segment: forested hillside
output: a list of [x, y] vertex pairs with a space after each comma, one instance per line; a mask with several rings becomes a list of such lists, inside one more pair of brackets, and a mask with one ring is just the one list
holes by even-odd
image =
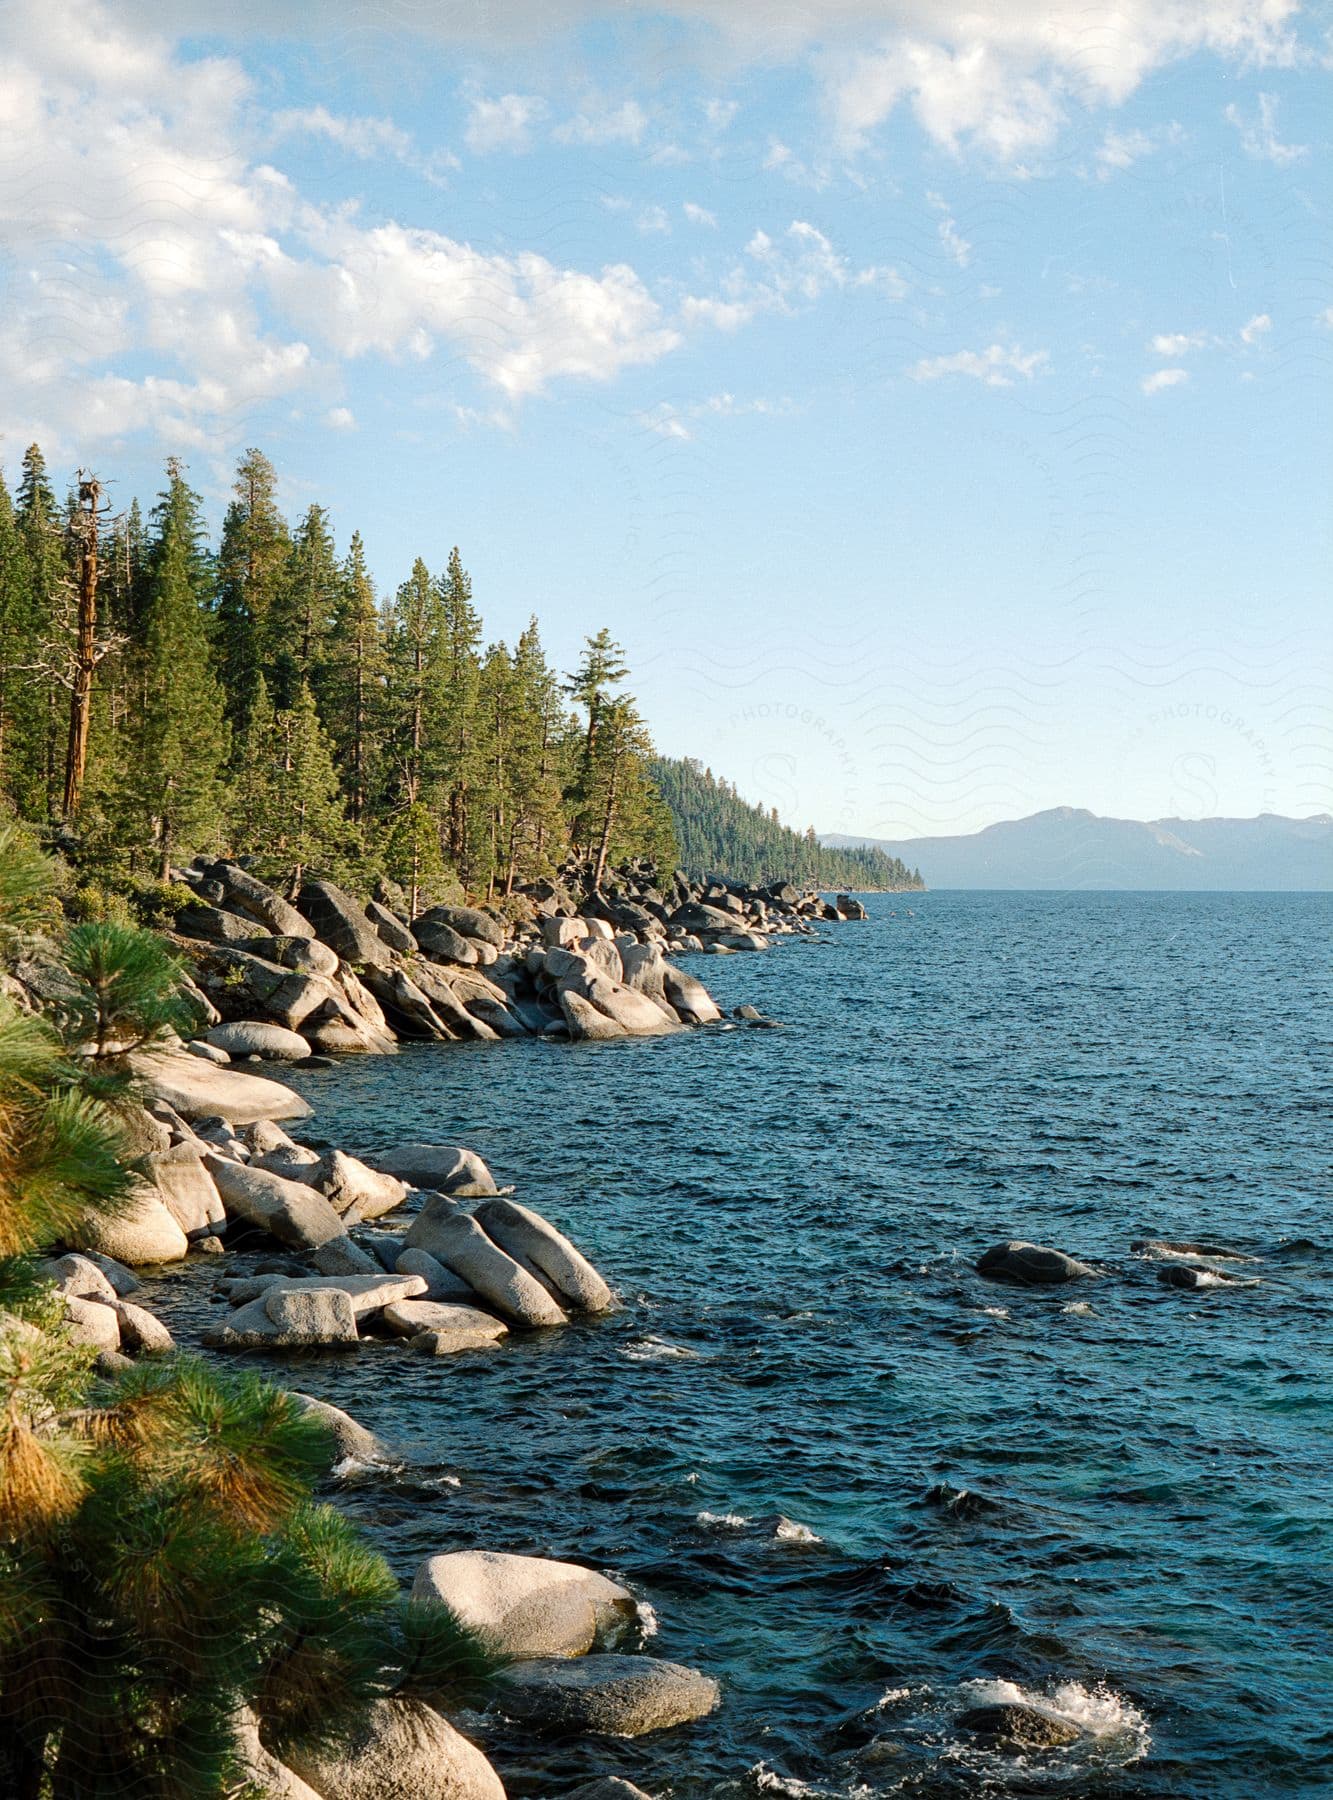
[[803, 835], [779, 823], [777, 814], [742, 800], [734, 786], [716, 777], [696, 759], [657, 759], [651, 765], [652, 777], [672, 813], [682, 865], [695, 875], [721, 874], [752, 884], [784, 879], [825, 889], [894, 891], [922, 887], [921, 876], [901, 861], [873, 848], [831, 849], [820, 845], [812, 827]]
[[314, 504], [292, 525], [279, 509], [275, 469], [257, 449], [243, 456], [217, 547], [208, 544], [199, 497], [176, 459], [147, 514], [137, 500], [113, 516], [100, 483], [85, 474], [61, 502], [36, 445], [27, 450], [14, 496], [0, 483], [0, 807], [36, 824], [67, 856], [88, 894], [159, 880], [199, 852], [255, 856], [286, 878], [310, 870], [366, 886], [379, 874], [402, 885], [415, 909], [460, 887], [493, 900], [577, 851], [595, 871], [632, 854], [675, 860], [670, 817], [649, 777], [650, 738], [630, 693], [621, 652], [605, 630], [588, 639], [579, 667], [563, 679], [548, 663], [534, 618], [513, 646], [487, 640], [459, 550], [435, 571], [418, 558], [394, 593], [376, 593], [358, 532], [339, 545], [326, 509]]

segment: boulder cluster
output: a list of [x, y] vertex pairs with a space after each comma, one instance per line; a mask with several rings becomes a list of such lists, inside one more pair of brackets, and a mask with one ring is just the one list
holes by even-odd
[[[238, 1237], [281, 1258], [220, 1286], [234, 1310], [210, 1329], [205, 1340], [220, 1349], [263, 1349], [351, 1345], [372, 1337], [403, 1338], [432, 1355], [493, 1346], [511, 1331], [563, 1325], [571, 1313], [595, 1314], [612, 1306], [611, 1288], [571, 1242], [539, 1214], [501, 1193], [484, 1161], [471, 1149], [439, 1144], [404, 1144], [364, 1160], [337, 1148], [317, 1150], [298, 1142], [277, 1121], [308, 1115], [307, 1103], [280, 1083], [172, 1050], [137, 1059], [147, 1098], [137, 1122], [142, 1178], [129, 1209], [114, 1216], [90, 1212], [75, 1232], [70, 1254], [50, 1265], [77, 1333], [107, 1352], [120, 1352], [127, 1332], [138, 1349], [170, 1349], [169, 1334], [123, 1298], [136, 1284], [125, 1265], [174, 1262], [195, 1250], [221, 1251]], [[397, 1213], [397, 1229], [368, 1229]], [[116, 1267], [129, 1283], [117, 1290]]]
[[179, 910], [169, 937], [186, 960], [213, 1022], [194, 1054], [221, 1063], [242, 1058], [303, 1060], [314, 1054], [392, 1051], [399, 1040], [494, 1039], [529, 1036], [600, 1039], [666, 1033], [721, 1017], [703, 984], [668, 959], [676, 955], [764, 949], [772, 935], [812, 931], [818, 920], [864, 918], [862, 903], [842, 894], [835, 904], [781, 883], [758, 889], [718, 881], [694, 882], [679, 870], [661, 887], [648, 866], [627, 865], [602, 892], [580, 895], [576, 879], [545, 881], [512, 898], [505, 910], [440, 904], [410, 918], [399, 891], [381, 886], [379, 897], [363, 902], [329, 881], [309, 879], [290, 899], [235, 862], [200, 862], [179, 873], [197, 897]]

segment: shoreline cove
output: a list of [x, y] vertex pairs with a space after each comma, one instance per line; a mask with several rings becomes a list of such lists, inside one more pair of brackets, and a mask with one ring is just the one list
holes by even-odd
[[[315, 1110], [311, 1133], [371, 1154], [429, 1116], [441, 1120], [585, 1251], [621, 1293], [617, 1311], [464, 1358], [445, 1368], [387, 1347], [394, 1373], [300, 1357], [298, 1386], [344, 1407], [410, 1456], [399, 1472], [355, 1473], [338, 1497], [408, 1581], [421, 1557], [474, 1543], [598, 1568], [653, 1608], [651, 1653], [721, 1679], [721, 1708], [659, 1737], [536, 1742], [494, 1719], [469, 1721], [515, 1795], [569, 1794], [599, 1765], [653, 1793], [691, 1795], [1020, 1792], [1248, 1795], [1318, 1791], [1320, 1759], [1301, 1694], [1320, 1611], [1318, 1445], [1330, 1402], [1309, 1348], [1331, 1272], [1316, 1190], [1321, 1118], [1308, 1021], [1291, 984], [1312, 981], [1329, 904], [1320, 897], [927, 896], [870, 901], [871, 921], [824, 944], [711, 963], [710, 983], [724, 1011], [747, 999], [788, 1024], [781, 1034], [733, 1028], [612, 1045], [431, 1048], [289, 1075]], [[967, 1738], [951, 1722], [971, 1706], [1007, 1703], [968, 1683], [1013, 1683], [1022, 1701], [1124, 1723], [1035, 1754]], [[997, 1286], [971, 1264], [1006, 1234], [1058, 1246], [1102, 1272], [1071, 1290]], [[1223, 1251], [1254, 1259], [1216, 1263], [1257, 1283], [1179, 1293], [1157, 1279], [1163, 1263]], [[205, 1311], [189, 1277], [165, 1271], [150, 1302], [188, 1343]], [[1257, 979], [1221, 1014], [1206, 1003], [1212, 973], [1262, 943]], [[1291, 1008], [1292, 1030], [1262, 1064], [1241, 1051], [1276, 994]]]

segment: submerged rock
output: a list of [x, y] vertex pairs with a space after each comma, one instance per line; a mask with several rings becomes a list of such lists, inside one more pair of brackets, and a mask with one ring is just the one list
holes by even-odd
[[472, 1550], [429, 1557], [417, 1570], [411, 1597], [448, 1605], [461, 1621], [478, 1632], [494, 1650], [510, 1657], [579, 1658], [637, 1616], [634, 1598], [627, 1590], [595, 1571], [562, 1561], [481, 1550]]
[[412, 1338], [415, 1347], [436, 1355], [477, 1348], [489, 1348], [509, 1333], [503, 1321], [473, 1306], [420, 1299], [409, 1299], [392, 1303], [384, 1309], [383, 1321], [386, 1328], [398, 1334]]
[[1180, 1263], [1168, 1263], [1158, 1269], [1157, 1278], [1160, 1283], [1177, 1288], [1190, 1290], [1223, 1286], [1245, 1285], [1237, 1282], [1236, 1278], [1222, 1272]]
[[315, 1418], [327, 1429], [335, 1444], [338, 1460], [397, 1467], [403, 1459], [392, 1451], [383, 1440], [340, 1408], [301, 1392], [291, 1391], [291, 1397], [305, 1413]]
[[697, 1719], [715, 1710], [721, 1698], [717, 1681], [682, 1665], [652, 1658], [599, 1653], [574, 1661], [548, 1659], [520, 1662], [505, 1672], [498, 1681], [499, 1703], [508, 1715], [546, 1730], [588, 1732], [633, 1737]]
[[1076, 1726], [1037, 1708], [1011, 1702], [975, 1706], [961, 1714], [956, 1721], [959, 1727], [999, 1748], [1017, 1752], [1057, 1748], [1073, 1743], [1082, 1735]]
[[1010, 1240], [993, 1247], [982, 1255], [975, 1265], [977, 1272], [992, 1279], [1020, 1285], [1044, 1285], [1065, 1283], [1076, 1279], [1097, 1277], [1098, 1271], [1058, 1250], [1020, 1240]]

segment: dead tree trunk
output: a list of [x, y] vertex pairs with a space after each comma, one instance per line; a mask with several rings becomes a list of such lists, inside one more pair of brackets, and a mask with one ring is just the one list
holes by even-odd
[[99, 656], [97, 631], [98, 540], [101, 490], [97, 478], [80, 474], [79, 501], [83, 516], [75, 636], [65, 768], [63, 815], [67, 822], [79, 811], [87, 761], [93, 679]]

